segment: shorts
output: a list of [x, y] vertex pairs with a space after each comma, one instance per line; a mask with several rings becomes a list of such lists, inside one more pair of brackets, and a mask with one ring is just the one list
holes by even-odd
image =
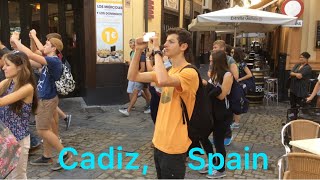
[[139, 90], [139, 91], [143, 89], [144, 86], [143, 83], [138, 82], [128, 81], [127, 93], [133, 93], [134, 90]]
[[149, 88], [149, 84], [151, 83], [143, 83], [143, 87], [144, 89]]
[[53, 97], [55, 98], [49, 99], [39, 99], [38, 101], [38, 105], [37, 112], [35, 117], [36, 123], [36, 129], [39, 130], [47, 130], [51, 129], [51, 124], [53, 120], [53, 116], [56, 109], [59, 101], [58, 96]]
[[320, 95], [320, 89], [317, 94], [319, 97]]

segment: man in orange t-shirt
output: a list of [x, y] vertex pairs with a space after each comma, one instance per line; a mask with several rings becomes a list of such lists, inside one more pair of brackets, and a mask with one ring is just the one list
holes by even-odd
[[191, 141], [188, 136], [187, 125], [183, 123], [181, 104], [180, 96], [183, 99], [186, 105], [189, 116], [191, 117], [195, 102], [196, 93], [199, 83], [197, 72], [191, 68], [182, 69], [189, 64], [187, 61], [191, 48], [191, 34], [187, 30], [180, 28], [172, 28], [167, 31], [167, 39], [164, 45], [165, 51], [165, 55], [171, 59], [172, 67], [168, 73], [163, 63], [162, 53], [159, 46], [159, 40], [157, 35], [151, 38], [150, 41], [152, 43], [153, 47], [155, 63], [155, 71], [151, 72], [139, 72], [139, 60], [143, 49], [147, 48], [148, 44], [147, 42], [143, 42], [143, 38], [136, 38], [136, 53], [130, 65], [128, 73], [128, 79], [133, 81], [142, 82], [155, 82], [158, 86], [162, 87], [162, 91], [159, 106], [153, 139], [153, 143], [155, 147], [154, 154], [155, 165], [157, 172], [157, 177], [160, 179], [167, 179], [171, 178], [178, 179], [184, 178], [186, 169], [185, 163], [187, 151], [191, 143]]

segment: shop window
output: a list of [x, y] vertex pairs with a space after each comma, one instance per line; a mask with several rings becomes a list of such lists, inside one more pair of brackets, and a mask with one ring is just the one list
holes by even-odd
[[8, 2], [9, 16], [9, 20], [10, 32], [11, 34], [15, 31], [21, 32], [20, 20], [19, 16], [20, 14], [20, 10], [19, 1], [15, 0], [12, 0]]
[[31, 16], [31, 28], [29, 29], [35, 29], [37, 33], [40, 33], [40, 12], [41, 8], [40, 3], [37, 3], [35, 2], [30, 4], [31, 8], [32, 15]]
[[69, 49], [75, 48], [76, 46], [76, 35], [74, 27], [74, 14], [73, 7], [71, 1], [70, 2], [66, 2], [65, 7], [66, 26], [66, 27], [67, 45]]
[[171, 28], [178, 27], [179, 27], [179, 17], [180, 16], [167, 13], [164, 13], [164, 24], [162, 26], [163, 30], [162, 31], [161, 41], [163, 45], [166, 41], [166, 31]]
[[58, 4], [56, 3], [48, 3], [48, 33], [62, 33], [59, 30], [59, 26], [58, 9]]

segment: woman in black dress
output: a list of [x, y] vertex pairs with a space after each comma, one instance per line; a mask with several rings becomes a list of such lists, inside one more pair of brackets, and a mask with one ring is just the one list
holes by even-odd
[[308, 90], [309, 80], [311, 77], [312, 73], [312, 69], [310, 65], [308, 63], [308, 59], [310, 58], [310, 54], [307, 52], [302, 52], [299, 59], [300, 62], [294, 66], [290, 73], [291, 80], [290, 87], [290, 102], [291, 108], [297, 108], [297, 104], [298, 105], [303, 107], [302, 100], [306, 98], [309, 94]]

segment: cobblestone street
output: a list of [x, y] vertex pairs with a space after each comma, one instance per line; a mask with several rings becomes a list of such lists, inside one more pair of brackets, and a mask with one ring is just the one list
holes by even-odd
[[[81, 179], [85, 178], [89, 179], [126, 178], [156, 178], [156, 175], [153, 158], [153, 149], [151, 146], [151, 142], [154, 126], [149, 114], [142, 114], [144, 103], [140, 98], [136, 106], [136, 110], [131, 113], [129, 118], [123, 116], [117, 111], [121, 106], [95, 107], [86, 107], [81, 97], [61, 100], [61, 108], [68, 113], [73, 115], [70, 129], [66, 132], [64, 123], [60, 121], [60, 132], [63, 143], [66, 147], [73, 147], [78, 151], [79, 155], [74, 157], [74, 161], [82, 162], [81, 154], [85, 152], [91, 152], [95, 154], [95, 170], [84, 170], [79, 166], [72, 170], [51, 171], [49, 166], [36, 166], [28, 165], [28, 178], [33, 179], [43, 178], [74, 179]], [[243, 159], [245, 145], [250, 148], [250, 153], [256, 153], [263, 152], [267, 154], [268, 158], [268, 169], [263, 171], [261, 162], [258, 163], [258, 170], [244, 170], [227, 171], [227, 178], [246, 178], [273, 179], [277, 178], [277, 168], [276, 163], [278, 158], [285, 153], [280, 141], [280, 134], [282, 123], [285, 119], [286, 110], [287, 104], [279, 104], [279, 106], [273, 105], [251, 107], [249, 113], [242, 116], [240, 128], [233, 131], [234, 140], [230, 146], [227, 146], [228, 153], [233, 152], [241, 154]], [[117, 159], [114, 160], [114, 170], [104, 170], [100, 169], [97, 163], [98, 155], [104, 152], [108, 153], [110, 147], [114, 147], [116, 156], [119, 151], [117, 151], [117, 146], [122, 146], [123, 158], [123, 165], [124, 167], [131, 158], [125, 157], [125, 152], [138, 152], [139, 156], [134, 165], [148, 165], [148, 169], [146, 175], [142, 175], [142, 167], [138, 170], [117, 170]], [[197, 179], [206, 177], [187, 167], [186, 178], [192, 178]], [[41, 155], [42, 150], [38, 150], [35, 154], [30, 156], [30, 161]], [[253, 164], [251, 160], [250, 167]]]

